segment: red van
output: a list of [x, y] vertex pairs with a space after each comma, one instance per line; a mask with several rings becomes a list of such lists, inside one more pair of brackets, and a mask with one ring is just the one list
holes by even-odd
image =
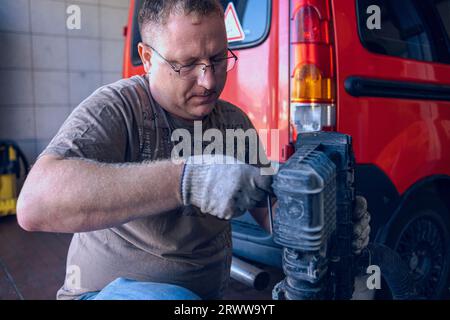
[[[356, 191], [367, 198], [372, 218], [372, 240], [393, 247], [409, 265], [418, 293], [428, 299], [445, 297], [449, 289], [450, 251], [450, 0], [222, 0], [225, 9], [232, 2], [245, 35], [243, 40], [230, 42], [230, 46], [239, 58], [238, 64], [230, 74], [222, 98], [235, 104], [244, 110], [258, 129], [279, 129], [281, 144], [276, 150], [267, 145], [268, 153], [273, 160], [285, 161], [292, 153], [297, 133], [307, 131], [330, 130], [352, 135], [357, 163], [355, 174]], [[233, 243], [235, 253], [253, 260], [274, 265], [280, 265], [279, 249], [263, 231], [248, 217], [233, 221]], [[141, 1], [131, 0], [124, 56], [123, 77], [144, 73], [136, 48], [140, 40], [136, 17]]]

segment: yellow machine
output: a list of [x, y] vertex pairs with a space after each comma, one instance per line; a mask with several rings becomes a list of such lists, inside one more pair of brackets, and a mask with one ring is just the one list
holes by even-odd
[[[28, 172], [28, 163], [25, 156], [15, 143], [8, 141], [0, 141], [0, 216], [2, 216], [16, 213], [17, 193], [17, 181], [21, 176], [23, 170], [27, 175]], [[22, 160], [23, 167], [22, 171], [21, 162]]]

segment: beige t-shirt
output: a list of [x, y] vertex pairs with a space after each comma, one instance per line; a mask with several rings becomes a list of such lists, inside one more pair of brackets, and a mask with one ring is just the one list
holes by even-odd
[[[137, 280], [176, 284], [189, 289], [205, 299], [219, 299], [228, 283], [231, 259], [231, 231], [229, 222], [220, 220], [210, 215], [198, 215], [195, 207], [185, 207], [176, 210], [133, 221], [114, 228], [90, 232], [74, 234], [69, 250], [67, 260], [66, 281], [57, 294], [57, 299], [76, 299], [85, 293], [99, 291], [115, 279], [121, 277]], [[127, 163], [170, 158], [173, 145], [170, 136], [174, 129], [185, 128], [192, 132], [193, 125], [175, 118], [165, 111], [153, 100], [149, 88], [147, 76], [135, 76], [100, 88], [78, 106], [64, 123], [57, 134], [40, 156], [47, 154], [55, 154], [66, 158], [73, 157], [87, 158], [101, 162], [114, 163]], [[213, 112], [204, 121], [203, 131], [209, 128], [217, 128], [225, 134], [225, 130], [240, 128], [246, 130], [253, 127], [249, 119], [239, 108], [220, 100]]]

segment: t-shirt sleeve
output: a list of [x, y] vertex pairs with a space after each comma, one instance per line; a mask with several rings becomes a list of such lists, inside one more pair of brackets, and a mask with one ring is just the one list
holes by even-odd
[[63, 124], [59, 131], [39, 157], [50, 154], [59, 156], [65, 158], [77, 157], [90, 159], [102, 162], [117, 163], [124, 162], [126, 153], [127, 137], [127, 129], [124, 117], [123, 106], [120, 100], [114, 101], [114, 96], [97, 91], [78, 106], [71, 114]]

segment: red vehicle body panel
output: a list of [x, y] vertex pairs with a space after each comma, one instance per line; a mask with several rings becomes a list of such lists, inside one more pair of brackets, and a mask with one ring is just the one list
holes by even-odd
[[[337, 82], [337, 131], [351, 135], [353, 139], [355, 156], [358, 164], [372, 164], [382, 170], [393, 183], [398, 193], [402, 194], [417, 182], [433, 175], [450, 175], [450, 101], [416, 100], [363, 97], [356, 98], [348, 94], [344, 87], [344, 80], [351, 76], [358, 76], [425, 83], [450, 85], [450, 65], [417, 61], [370, 53], [362, 44], [358, 36], [356, 9], [355, 1], [332, 1], [332, 18], [334, 29], [335, 55]], [[256, 47], [237, 50], [235, 52], [239, 59], [237, 66], [229, 73], [226, 87], [221, 98], [235, 104], [245, 111], [257, 129], [280, 129], [280, 149], [274, 150], [268, 144], [267, 151], [271, 159], [284, 159], [283, 148], [289, 144], [289, 109], [290, 103], [289, 76], [289, 0], [272, 1], [270, 31], [266, 40]], [[128, 77], [143, 73], [143, 67], [132, 66], [130, 54], [135, 0], [131, 0], [131, 6], [124, 58], [123, 76]]]
[[130, 7], [128, 17], [128, 23], [126, 27], [125, 42], [124, 50], [123, 71], [123, 77], [128, 78], [132, 76], [145, 73], [144, 69], [142, 65], [134, 66], [132, 62], [132, 56], [131, 51], [132, 53], [133, 39], [133, 29], [135, 21], [134, 20], [135, 7], [136, 1], [134, 0], [130, 0]]
[[450, 84], [450, 65], [415, 61], [371, 53], [363, 46], [356, 36], [358, 32], [356, 24], [357, 19], [354, 1], [333, 1], [333, 12], [335, 27], [337, 67], [338, 87], [337, 130], [353, 136], [355, 154], [358, 162], [375, 164], [389, 177], [401, 194], [417, 181], [431, 175], [441, 174], [450, 175], [450, 133], [450, 102], [444, 102], [378, 98], [356, 98], [349, 95], [344, 88], [344, 80], [350, 76], [363, 76], [367, 77], [435, 84]]

